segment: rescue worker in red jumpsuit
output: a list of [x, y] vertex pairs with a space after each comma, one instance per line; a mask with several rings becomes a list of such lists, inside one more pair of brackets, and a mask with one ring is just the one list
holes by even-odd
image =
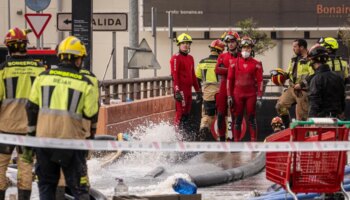
[[225, 117], [226, 119], [228, 109], [227, 102], [227, 85], [226, 81], [228, 72], [228, 67], [235, 64], [236, 60], [239, 55], [238, 48], [240, 37], [238, 33], [233, 31], [228, 31], [223, 40], [226, 44], [228, 49], [226, 53], [221, 54], [218, 58], [215, 70], [215, 73], [219, 76], [220, 84], [219, 92], [216, 96], [217, 119], [218, 129], [219, 134], [221, 142], [226, 140], [226, 122]]
[[[178, 128], [180, 132], [185, 130], [188, 126], [189, 116], [191, 110], [192, 98], [192, 86], [196, 90], [197, 98], [198, 102], [202, 97], [199, 85], [197, 79], [195, 75], [194, 66], [194, 61], [193, 57], [189, 54], [192, 41], [191, 36], [185, 33], [183, 33], [177, 37], [177, 44], [179, 47], [179, 52], [173, 55], [170, 61], [171, 73], [173, 80], [174, 97], [176, 101], [176, 109], [175, 124], [176, 128]], [[188, 132], [184, 134], [189, 134]]]
[[236, 64], [229, 67], [228, 72], [227, 84], [228, 104], [231, 108], [231, 113], [234, 117], [234, 126], [233, 131], [234, 141], [240, 141], [241, 137], [241, 128], [244, 112], [246, 109], [246, 114], [248, 118], [249, 130], [251, 138], [251, 141], [257, 141], [257, 135], [256, 112], [255, 114], [256, 106], [261, 108], [262, 102], [263, 80], [263, 71], [262, 62], [255, 60], [252, 56], [252, 49], [254, 45], [253, 40], [248, 36], [244, 36], [241, 40], [240, 44], [241, 50], [241, 57], [236, 58]]

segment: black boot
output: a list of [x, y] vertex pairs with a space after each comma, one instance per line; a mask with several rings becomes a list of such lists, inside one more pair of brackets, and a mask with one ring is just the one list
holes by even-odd
[[0, 190], [0, 200], [5, 200], [5, 196], [6, 190]]
[[197, 140], [198, 141], [214, 141], [209, 138], [212, 138], [212, 135], [210, 129], [208, 127], [204, 127], [200, 129], [199, 134]]
[[30, 200], [31, 194], [31, 190], [26, 190], [18, 189], [18, 200]]
[[65, 186], [58, 186], [56, 189], [56, 200], [65, 200]]
[[282, 115], [280, 116], [286, 129], [289, 128], [290, 123], [290, 119], [289, 115]]

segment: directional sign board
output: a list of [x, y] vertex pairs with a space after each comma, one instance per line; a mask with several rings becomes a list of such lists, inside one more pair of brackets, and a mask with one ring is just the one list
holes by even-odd
[[30, 26], [34, 33], [37, 38], [41, 38], [40, 37], [44, 30], [51, 18], [51, 14], [42, 14], [38, 13], [36, 14], [25, 14], [25, 18], [26, 20]]
[[[127, 21], [127, 13], [93, 13], [93, 17], [92, 21], [93, 31], [127, 31], [128, 26]], [[57, 13], [57, 29], [61, 31], [71, 31], [72, 29], [72, 14], [70, 13]]]

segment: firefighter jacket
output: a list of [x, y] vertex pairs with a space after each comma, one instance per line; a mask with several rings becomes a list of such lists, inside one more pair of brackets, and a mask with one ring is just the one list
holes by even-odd
[[314, 72], [311, 66], [310, 68], [309, 61], [305, 58], [304, 58], [297, 56], [298, 57], [293, 57], [290, 62], [286, 72], [288, 73], [289, 83], [291, 85], [300, 84], [302, 88], [305, 88], [307, 85], [307, 78], [314, 73]]
[[309, 117], [335, 117], [343, 112], [345, 108], [345, 88], [343, 79], [338, 75], [330, 70], [328, 65], [321, 65], [315, 72], [310, 81], [308, 94], [309, 102]]
[[329, 64], [330, 69], [335, 72], [339, 75], [344, 79], [346, 79], [348, 77], [349, 73], [349, 67], [347, 62], [340, 57], [338, 56], [330, 55], [330, 57], [327, 63], [328, 66]]
[[69, 64], [61, 64], [58, 69], [52, 69], [45, 72], [38, 76], [34, 83], [30, 96], [27, 108], [29, 124], [29, 130], [36, 130], [36, 136], [39, 137], [59, 138], [68, 139], [85, 139], [87, 130], [84, 130], [83, 119], [91, 120], [98, 112], [98, 95], [94, 94], [94, 84], [84, 75], [79, 73], [79, 69]]
[[[83, 123], [84, 129], [86, 132], [86, 138], [93, 138], [96, 131], [97, 127], [98, 114], [90, 120], [83, 119]], [[92, 82], [93, 86], [93, 94], [98, 96], [97, 97], [99, 100], [100, 98], [99, 85], [99, 82], [95, 75], [90, 71], [84, 68], [79, 70], [79, 73], [84, 75]], [[90, 131], [91, 129], [92, 131], [92, 132]], [[100, 107], [100, 102], [99, 105]]]
[[200, 61], [196, 68], [196, 73], [195, 73], [197, 78], [202, 80], [203, 85], [214, 84], [214, 85], [218, 85], [218, 78], [215, 72], [215, 67], [217, 62], [218, 56], [219, 55], [211, 55], [207, 58], [205, 58]]
[[45, 66], [40, 63], [27, 56], [11, 56], [8, 60], [1, 64], [0, 69], [0, 99], [1, 103], [0, 114], [0, 131], [4, 132], [22, 134], [26, 134], [28, 122], [25, 107], [28, 100], [30, 94], [31, 88], [36, 77], [45, 70]]
[[177, 53], [172, 56], [170, 61], [171, 73], [173, 80], [173, 85], [174, 91], [179, 91], [177, 90], [191, 92], [192, 86], [195, 88], [195, 91], [200, 91], [199, 86], [194, 70], [194, 60], [192, 56], [188, 54], [180, 53], [181, 52]]

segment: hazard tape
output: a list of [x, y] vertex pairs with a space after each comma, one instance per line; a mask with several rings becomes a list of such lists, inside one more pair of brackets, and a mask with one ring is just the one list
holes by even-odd
[[124, 141], [100, 140], [87, 140], [65, 139], [43, 138], [24, 136], [5, 134], [0, 134], [0, 143], [5, 144], [27, 146], [45, 148], [70, 149], [79, 150], [97, 150], [114, 151], [118, 150], [129, 151], [140, 151], [155, 152], [159, 151], [168, 152], [254, 152], [258, 151], [263, 152], [284, 152], [307, 151], [350, 151], [350, 141], [344, 141], [298, 142], [218, 142], [161, 142], [155, 141], [151, 142], [137, 141]]

